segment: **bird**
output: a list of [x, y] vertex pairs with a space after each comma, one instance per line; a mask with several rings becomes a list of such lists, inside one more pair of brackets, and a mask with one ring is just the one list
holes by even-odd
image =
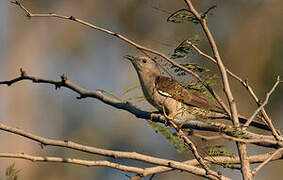
[[[226, 112], [221, 107], [211, 100], [194, 93], [190, 90], [182, 86], [178, 81], [173, 78], [162, 75], [157, 63], [153, 59], [148, 57], [127, 55], [123, 57], [130, 61], [133, 65], [137, 73], [143, 93], [147, 101], [161, 112], [168, 118], [174, 120], [180, 124], [184, 123], [191, 120], [200, 120], [223, 119], [230, 119]], [[258, 128], [270, 131], [270, 128], [265, 124], [259, 121], [253, 120], [250, 125]], [[247, 117], [239, 115], [239, 121], [244, 124], [248, 119]]]

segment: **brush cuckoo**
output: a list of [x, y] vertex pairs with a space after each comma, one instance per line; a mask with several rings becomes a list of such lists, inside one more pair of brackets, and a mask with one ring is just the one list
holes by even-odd
[[[167, 114], [171, 118], [181, 124], [189, 120], [197, 120], [220, 119], [229, 119], [228, 115], [224, 111], [224, 110], [215, 103], [205, 98], [199, 96], [191, 92], [185, 88], [176, 80], [162, 75], [156, 63], [151, 59], [147, 57], [138, 57], [127, 55], [123, 57], [130, 60], [134, 67], [137, 73], [141, 86], [142, 90], [147, 101], [156, 108], [160, 111]], [[253, 121], [250, 125], [262, 129], [269, 130], [269, 127], [263, 123], [258, 121]], [[243, 123], [247, 121], [247, 117], [240, 116], [238, 120]]]

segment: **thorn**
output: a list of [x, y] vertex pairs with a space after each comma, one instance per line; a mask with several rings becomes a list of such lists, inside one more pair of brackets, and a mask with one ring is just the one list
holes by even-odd
[[27, 75], [25, 71], [21, 68], [20, 69], [21, 77], [26, 77]]
[[55, 84], [55, 90], [60, 89], [61, 85], [60, 87], [60, 84]]
[[85, 96], [81, 94], [81, 95], [76, 97], [76, 99], [81, 99], [85, 98]]
[[245, 79], [244, 81], [246, 88], [248, 85], [248, 79]]
[[69, 19], [75, 21], [77, 19], [73, 16], [70, 16]]
[[20, 5], [20, 4], [17, 0], [15, 1], [9, 1], [13, 4]]
[[65, 73], [63, 73], [60, 77], [62, 82], [65, 83], [68, 79]]
[[32, 82], [38, 82], [38, 78], [34, 77], [33, 79], [32, 77]]
[[217, 5], [212, 5], [214, 6], [209, 7], [201, 17], [201, 18], [205, 18], [209, 12], [213, 9], [217, 7]]

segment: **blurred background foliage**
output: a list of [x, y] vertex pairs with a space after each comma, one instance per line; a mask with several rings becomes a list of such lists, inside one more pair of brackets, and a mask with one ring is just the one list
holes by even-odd
[[[121, 96], [125, 89], [134, 87], [139, 83], [132, 66], [121, 57], [127, 54], [135, 55], [139, 53], [132, 47], [114, 38], [72, 22], [56, 19], [35, 18], [30, 20], [24, 16], [22, 11], [7, 0], [0, 1], [0, 79], [5, 80], [17, 76], [21, 67], [29, 74], [54, 79], [58, 79], [62, 73], [66, 73], [69, 79], [80, 86], [90, 90], [103, 89]], [[63, 89], [55, 91], [53, 86], [45, 85], [36, 85], [29, 82], [21, 82], [9, 88], [0, 86], [0, 115], [1, 123], [20, 128], [44, 137], [65, 140], [70, 140], [84, 144], [107, 149], [126, 151], [135, 151], [150, 155], [180, 160], [191, 158], [191, 152], [177, 153], [174, 147], [160, 133], [156, 133], [146, 121], [138, 119], [126, 112], [118, 110], [93, 99], [76, 100], [76, 93]], [[283, 1], [275, 0], [248, 0], [232, 1], [217, 0], [209, 1], [201, 0], [193, 2], [202, 13], [209, 7], [216, 5], [218, 6], [208, 14], [208, 23], [214, 35], [225, 65], [231, 70], [244, 79], [248, 79], [258, 96], [262, 99], [273, 84], [276, 76], [283, 74], [282, 48], [283, 44]], [[170, 55], [174, 54], [174, 49], [184, 40], [199, 35], [201, 39], [198, 43], [200, 48], [206, 52], [211, 52], [199, 26], [191, 22], [177, 23], [167, 22], [167, 18], [174, 12], [185, 7], [183, 1], [139, 0], [119, 0], [112, 1], [90, 0], [48, 0], [21, 0], [33, 13], [42, 13], [51, 12], [78, 17], [100, 26], [122, 34], [137, 42]], [[56, 179], [127, 179], [127, 173], [103, 167], [89, 168], [66, 164], [34, 163], [21, 160], [1, 159], [0, 164], [0, 179], [5, 179], [5, 170], [12, 165], [16, 170], [20, 169], [17, 179], [39, 179], [43, 180]], [[48, 147], [41, 148], [39, 144], [1, 131], [0, 136], [1, 142], [0, 146], [1, 152], [15, 152], [46, 156], [57, 156], [90, 159], [88, 160], [106, 159], [126, 164], [141, 165], [145, 164], [127, 160], [116, 160], [78, 152], [62, 148]], [[283, 91], [282, 84], [273, 94], [266, 108], [274, 122], [275, 126], [282, 129]], [[256, 108], [255, 104], [246, 91], [238, 82], [231, 80], [231, 84], [238, 104], [239, 111], [243, 114], [250, 115]], [[277, 179], [282, 176], [282, 161], [270, 163], [257, 174], [256, 179]], [[157, 179], [176, 179], [199, 178], [185, 173], [171, 172], [153, 177]], [[197, 63], [218, 73], [214, 65], [193, 53], [186, 61], [190, 63]], [[224, 170], [225, 174], [236, 180], [240, 172], [229, 170]], [[125, 94], [126, 98], [137, 97], [141, 95], [140, 89], [136, 88], [133, 93]], [[255, 154], [266, 150], [250, 145], [249, 154]], [[132, 101], [148, 111], [153, 108], [145, 102]], [[216, 87], [221, 92], [221, 82]]]

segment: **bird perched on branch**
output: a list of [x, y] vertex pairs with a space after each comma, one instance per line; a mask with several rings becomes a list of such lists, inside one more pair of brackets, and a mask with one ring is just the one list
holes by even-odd
[[[125, 58], [131, 61], [138, 75], [139, 80], [145, 97], [148, 102], [160, 111], [164, 113], [167, 117], [181, 123], [191, 120], [226, 119], [229, 119], [229, 117], [222, 108], [215, 103], [209, 100], [199, 96], [191, 92], [187, 89], [182, 86], [179, 82], [172, 78], [167, 77], [162, 75], [156, 63], [151, 59], [147, 57], [136, 57], [128, 55]], [[269, 130], [269, 127], [262, 123], [257, 121], [253, 121], [250, 125], [262, 129]], [[239, 116], [239, 120], [243, 123], [247, 121], [247, 118]]]

